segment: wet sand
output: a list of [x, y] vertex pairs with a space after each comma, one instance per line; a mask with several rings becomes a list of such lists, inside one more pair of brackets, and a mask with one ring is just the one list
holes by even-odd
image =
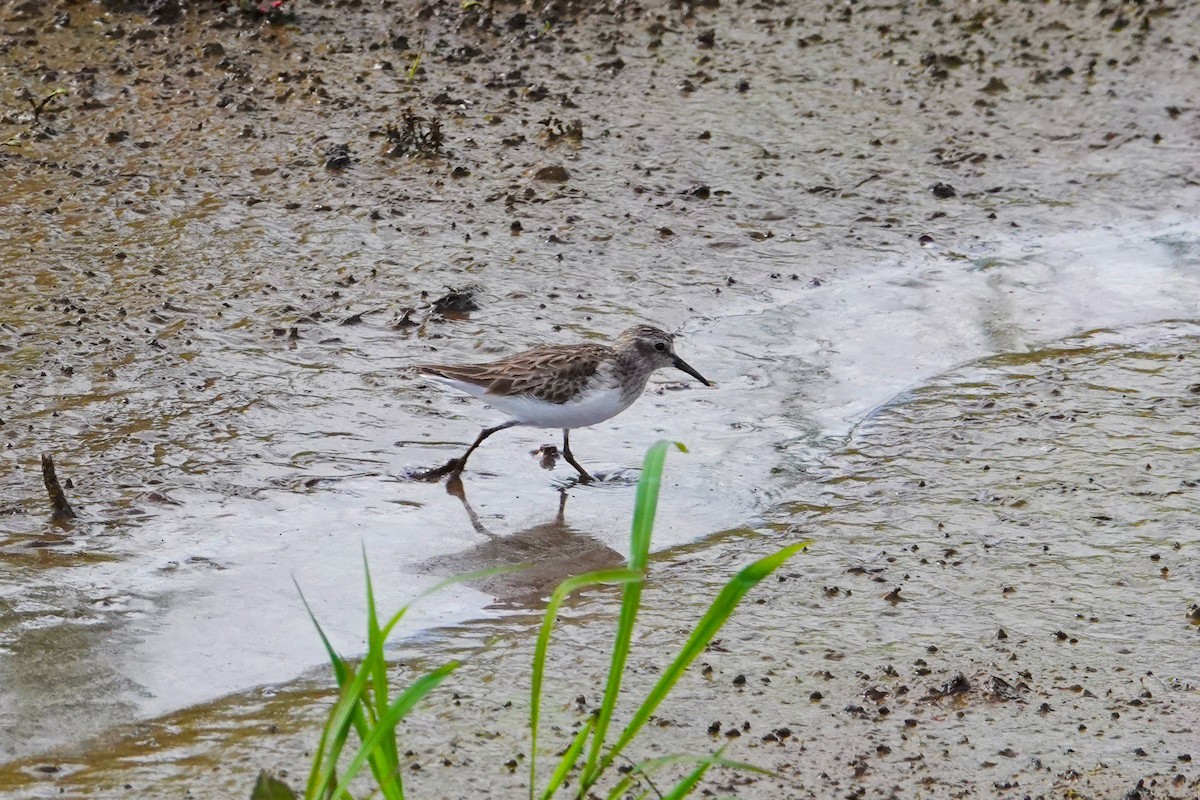
[[[1200, 794], [1192, 761], [1200, 718], [1189, 603], [1196, 602], [1194, 470], [1197, 286], [1197, 13], [1188, 7], [872, 6], [562, 7], [302, 4], [277, 24], [203, 4], [185, 9], [7, 3], [3, 9], [0, 267], [4, 466], [0, 473], [0, 674], [1, 785], [13, 796], [226, 795], [247, 790], [259, 766], [301, 773], [328, 692], [319, 650], [289, 580], [295, 574], [344, 648], [361, 647], [360, 543], [386, 573], [383, 604], [393, 606], [442, 575], [496, 561], [539, 560], [544, 567], [524, 583], [470, 587], [435, 599], [397, 652], [401, 672], [436, 662], [443, 648], [472, 655], [454, 707], [432, 700], [411, 725], [415, 796], [477, 796], [520, 786], [503, 765], [523, 752], [522, 677], [537, 600], [557, 576], [621, 553], [639, 453], [661, 435], [688, 441], [693, 454], [670, 462], [638, 680], [647, 680], [726, 574], [771, 548], [803, 536], [818, 542], [778, 583], [761, 589], [662, 715], [645, 752], [704, 751], [728, 741], [732, 755], [779, 769], [779, 782], [718, 776], [710, 788], [743, 796], [1115, 796], [1190, 797]], [[405, 477], [465, 445], [492, 416], [404, 374], [416, 360], [485, 358], [534, 343], [609, 336], [637, 319], [681, 329], [684, 357], [720, 385], [709, 393], [664, 379], [628, 414], [572, 440], [580, 459], [625, 479], [588, 490], [541, 471], [531, 451], [554, 437], [520, 431], [479, 451], [467, 484], [475, 519], [453, 498]], [[591, 704], [608, 599], [601, 593], [573, 606], [555, 676], [564, 730]], [[37, 456], [51, 450], [81, 518], [67, 528], [50, 524]], [[450, 289], [473, 289], [478, 311], [443, 314], [434, 303]], [[443, 140], [439, 153], [413, 153], [403, 126], [428, 134], [436, 118]]]

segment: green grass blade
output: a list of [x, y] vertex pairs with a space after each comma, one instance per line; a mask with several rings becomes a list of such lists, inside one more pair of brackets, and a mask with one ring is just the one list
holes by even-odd
[[[555, 588], [547, 606], [535, 645], [531, 683], [530, 722], [529, 792], [531, 800], [536, 794], [536, 773], [537, 739], [539, 727], [541, 692], [550, 636], [562, 602], [572, 593], [589, 585], [623, 583], [641, 580], [642, 573], [627, 569], [612, 569], [595, 571], [566, 579]], [[589, 724], [588, 731], [592, 728], [594, 721]]]
[[758, 772], [763, 775], [775, 776], [775, 772], [753, 765], [720, 757], [726, 751], [724, 746], [710, 756], [695, 756], [689, 753], [685, 753], [648, 759], [636, 766], [608, 796], [608, 800], [617, 800], [622, 792], [640, 775], [649, 776], [651, 772], [673, 764], [697, 764], [696, 769], [678, 783], [666, 794], [662, 794], [655, 790], [653, 783], [641, 796], [646, 799], [652, 791], [662, 800], [681, 800], [690, 796], [706, 772], [714, 766], [725, 766], [725, 768]]
[[637, 776], [636, 769], [624, 775], [621, 779], [610, 791], [606, 800], [619, 800], [633, 783]]
[[697, 763], [711, 760], [713, 765], [743, 771], [747, 771], [773, 777], [779, 777], [777, 773], [769, 769], [748, 763], [724, 758], [720, 755], [727, 748], [723, 747], [711, 756], [699, 756], [692, 754], [680, 754], [664, 756], [645, 760], [635, 766], [632, 774], [639, 773], [648, 775], [664, 766], [683, 763]]
[[693, 631], [680, 652], [660, 677], [612, 748], [599, 763], [593, 778], [608, 767], [640, 730], [686, 669], [712, 639], [732, 614], [748, 591], [769, 575], [810, 542], [804, 541], [784, 548], [745, 567], [726, 584]]
[[[369, 698], [364, 696], [373, 733], [378, 729], [379, 721], [387, 710], [389, 702], [388, 691], [387, 666], [384, 654], [384, 638], [379, 623], [369, 564], [364, 546], [362, 553], [366, 592], [368, 625], [367, 652], [360, 669], [371, 675], [371, 689]], [[370, 753], [371, 768], [381, 792], [389, 800], [403, 800], [403, 785], [396, 744], [394, 737], [385, 736]]]
[[582, 752], [588, 738], [595, 726], [595, 717], [588, 718], [584, 725], [576, 735], [568, 749], [561, 758], [557, 767], [541, 796], [541, 800], [549, 800], [563, 783]]
[[311, 800], [328, 795], [328, 789], [333, 784], [336, 767], [351, 728], [355, 729], [361, 739], [368, 733], [369, 725], [362, 712], [363, 697], [368, 681], [368, 672], [364, 669], [355, 670], [346, 664], [347, 675], [352, 680], [344, 686], [327, 722], [327, 727], [331, 735], [331, 743], [327, 752], [320, 754], [320, 765], [315, 779], [311, 783], [305, 796]]
[[339, 795], [345, 791], [358, 772], [385, 739], [394, 739], [396, 726], [412, 709], [421, 700], [459, 666], [459, 662], [450, 662], [423, 676], [408, 686], [379, 717], [378, 723], [363, 740], [358, 750], [334, 791], [334, 795]]
[[711, 759], [703, 762], [691, 773], [681, 781], [667, 794], [663, 796], [663, 800], [681, 800], [691, 794], [695, 787], [703, 777], [706, 772], [714, 765]]
[[[351, 727], [355, 730], [360, 739], [365, 736], [371, 725], [363, 715], [361, 693], [365, 686], [365, 680], [357, 686], [351, 684], [335, 706], [329, 722], [332, 737], [328, 752], [324, 756], [321, 770], [317, 778], [317, 782], [312, 793], [306, 793], [306, 798], [334, 798], [332, 790], [337, 781], [336, 770], [347, 741]], [[344, 800], [354, 800], [347, 793], [343, 793]], [[359, 694], [353, 693], [357, 689]]]
[[[647, 562], [661, 483], [661, 478], [668, 450], [672, 443], [665, 440], [660, 440], [650, 447], [644, 459], [642, 472], [637, 489], [633, 522], [631, 532], [630, 569], [644, 569]], [[683, 449], [681, 445], [675, 444], [677, 448]]]
[[[329, 790], [335, 781], [336, 767], [352, 726], [361, 740], [367, 737], [374, 721], [372, 710], [364, 698], [370, 672], [364, 664], [357, 670], [337, 655], [313, 614], [302, 592], [301, 598], [330, 656], [339, 686], [339, 698], [331, 712], [323, 732], [306, 787], [305, 797], [311, 800], [332, 796]], [[364, 712], [364, 707], [371, 716], [371, 720]]]
[[[442, 581], [417, 596], [393, 615], [383, 627], [379, 628], [369, 570], [366, 574], [368, 601], [368, 652], [357, 671], [338, 655], [316, 618], [298, 583], [293, 581], [311, 621], [316, 629], [331, 662], [339, 690], [339, 699], [330, 712], [314, 757], [304, 796], [310, 800], [330, 796], [330, 791], [336, 782], [336, 766], [352, 727], [361, 741], [366, 740], [377, 725], [381, 712], [364, 697], [369, 682], [382, 687], [386, 698], [386, 668], [380, 678], [378, 666], [386, 667], [384, 646], [390, 633], [417, 600], [453, 584], [501, 573], [519, 571], [527, 566], [489, 568], [460, 575]], [[391, 768], [385, 763], [373, 764], [373, 772], [387, 783], [392, 783], [392, 775], [399, 776], [397, 755]]]
[[[360, 732], [360, 739], [367, 739], [380, 724], [389, 705], [387, 676], [386, 641], [395, 627], [418, 601], [451, 585], [504, 572], [520, 571], [524, 566], [489, 568], [448, 578], [421, 592], [389, 618], [384, 627], [379, 625], [369, 567], [364, 551], [364, 569], [367, 587], [368, 615], [368, 649], [362, 669], [370, 668], [373, 703], [363, 703], [369, 717], [368, 732]], [[380, 790], [388, 800], [403, 800], [403, 783], [395, 736], [388, 736], [380, 740], [380, 746], [370, 753], [369, 764]]]
[[297, 800], [297, 796], [291, 788], [263, 769], [259, 775], [251, 794], [250, 800]]
[[[598, 777], [605, 737], [616, 706], [639, 605], [643, 581], [626, 583], [624, 589], [605, 690], [599, 710], [599, 715], [580, 784], [580, 794], [582, 797]], [[628, 563], [630, 569], [643, 573], [647, 563], [663, 468], [670, 441], [660, 440], [650, 447], [645, 457], [637, 489]]]
[[382, 636], [385, 641], [394, 628], [403, 618], [410, 609], [420, 600], [450, 586], [496, 575], [517, 572], [529, 569], [532, 565], [525, 564], [490, 568], [464, 573], [447, 578], [416, 595], [410, 602], [399, 609], [381, 629]]
[[722, 748], [710, 756], [699, 756], [692, 754], [677, 754], [648, 759], [639, 763], [616, 784], [607, 795], [607, 800], [619, 800], [640, 774], [647, 776], [663, 767], [683, 763], [693, 764], [710, 761], [712, 765], [744, 771], [748, 771], [778, 778], [778, 774], [768, 769], [747, 763], [723, 758], [719, 755], [726, 749]]
[[345, 663], [337, 653], [321, 627], [297, 582], [293, 577], [293, 582], [309, 617], [317, 631], [331, 661], [337, 681], [340, 687], [344, 682], [346, 667]]
[[[331, 713], [323, 729], [306, 785], [305, 798], [315, 798], [322, 794], [320, 777], [323, 771], [332, 774], [332, 768], [326, 765], [336, 764], [349, 729], [342, 729], [335, 734], [335, 713]], [[297, 582], [293, 579], [303, 604], [320, 637], [330, 659], [339, 689], [339, 703], [335, 705], [335, 711], [340, 705], [348, 685], [352, 680], [352, 670], [336, 652], [320, 625]]]
[[703, 758], [692, 756], [670, 756], [642, 762], [634, 771], [646, 772], [669, 763], [678, 763], [684, 761], [699, 761], [697, 768], [680, 782], [667, 794], [662, 796], [663, 800], [681, 800], [691, 795], [704, 774], [714, 766], [718, 766], [759, 773], [764, 775], [777, 776], [774, 772], [748, 763], [730, 760], [721, 757], [726, 747], [722, 747], [710, 756]]

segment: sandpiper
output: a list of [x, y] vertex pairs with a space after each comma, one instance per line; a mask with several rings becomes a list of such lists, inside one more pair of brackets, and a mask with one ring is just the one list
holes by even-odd
[[707, 386], [711, 383], [674, 353], [672, 334], [648, 325], [637, 325], [622, 332], [612, 347], [591, 343], [541, 346], [484, 364], [456, 365], [418, 365], [415, 369], [455, 389], [482, 399], [511, 418], [506, 422], [483, 430], [464, 454], [441, 467], [421, 473], [420, 478], [435, 479], [447, 475], [457, 477], [476, 448], [493, 433], [518, 425], [563, 429], [563, 458], [578, 471], [581, 482], [590, 482], [593, 478], [575, 459], [569, 447], [569, 430], [599, 424], [626, 409], [641, 395], [652, 372], [665, 366], [680, 369]]

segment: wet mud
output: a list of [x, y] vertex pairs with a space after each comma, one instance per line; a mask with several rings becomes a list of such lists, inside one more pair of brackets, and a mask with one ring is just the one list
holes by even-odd
[[[346, 649], [361, 645], [361, 546], [373, 560], [384, 605], [396, 605], [448, 573], [532, 559], [539, 567], [437, 596], [396, 651], [400, 670], [414, 670], [445, 648], [473, 657], [454, 711], [413, 720], [415, 772], [457, 797], [504, 784], [524, 730], [518, 681], [538, 600], [558, 577], [618, 558], [641, 450], [663, 435], [688, 442], [692, 455], [671, 461], [658, 531], [658, 573], [673, 602], [648, 610], [645, 645], [674, 641], [723, 576], [758, 553], [801, 535], [819, 544], [743, 614], [656, 727], [654, 747], [703, 750], [720, 742], [779, 769], [783, 783], [724, 776], [712, 789], [747, 796], [1112, 796], [1195, 797], [1196, 703], [1194, 534], [1195, 330], [1200, 313], [1197, 58], [1200, 16], [1187, 4], [628, 5], [295, 4], [269, 18], [215, 4], [4, 3], [0, 8], [0, 382], [0, 684], [0, 788], [13, 797], [241, 794], [261, 766], [299, 772], [328, 694], [321, 653], [290, 582], [295, 576]], [[404, 371], [418, 361], [487, 360], [533, 344], [609, 337], [638, 319], [681, 331], [680, 352], [718, 386], [708, 391], [661, 379], [629, 413], [571, 438], [580, 462], [615, 479], [579, 488], [542, 431], [502, 431], [473, 457], [463, 500], [410, 478], [458, 453], [495, 416]], [[576, 603], [562, 632], [576, 661], [556, 666], [562, 683], [599, 668], [595, 624], [610, 602], [603, 594]], [[50, 453], [74, 518], [52, 518], [40, 455]], [[567, 701], [590, 689], [577, 685], [561, 707], [564, 730], [584, 712]], [[646, 676], [668, 655], [657, 649], [636, 666]]]
[[[712, 785], [745, 797], [926, 796], [968, 797], [1097, 796], [1192, 797], [1200, 787], [1191, 763], [1200, 704], [1194, 654], [1200, 630], [1188, 617], [1196, 583], [1194, 476], [1198, 396], [1189, 383], [1200, 348], [1200, 325], [1178, 323], [1083, 335], [1016, 356], [998, 356], [954, 370], [870, 416], [840, 449], [813, 465], [796, 498], [771, 509], [762, 527], [730, 531], [657, 555], [629, 677], [632, 695], [648, 687], [702, 608], [678, 596], [712, 597], [736, 567], [802, 536], [818, 541], [752, 596], [656, 716], [643, 756], [729, 745], [738, 756], [777, 771], [777, 777], [725, 775]], [[71, 757], [27, 759], [6, 769], [28, 791], [65, 789], [139, 796], [193, 787], [201, 771], [206, 791], [240, 791], [248, 769], [298, 764], [330, 696], [316, 682], [234, 696], [195, 712], [172, 714]], [[521, 773], [502, 766], [524, 758], [524, 681], [535, 618], [517, 615], [503, 624], [483, 623], [404, 645], [399, 676], [414, 674], [432, 657], [471, 654], [450, 702], [431, 702], [405, 726], [409, 788], [419, 796], [506, 796], [521, 792]], [[574, 602], [556, 633], [549, 729], [564, 738], [597, 701], [607, 652], [597, 645], [614, 622], [615, 597], [598, 591]], [[547, 552], [598, 567], [617, 554], [583, 544], [565, 505], [553, 521], [488, 542], [432, 569], [439, 571], [535, 560], [542, 571], [556, 569]], [[1155, 442], [1153, 463], [1145, 463], [1147, 440]], [[503, 599], [503, 582], [488, 588]]]

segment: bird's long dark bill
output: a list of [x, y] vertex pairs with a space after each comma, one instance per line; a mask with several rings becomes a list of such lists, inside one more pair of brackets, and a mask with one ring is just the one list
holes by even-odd
[[674, 366], [695, 378], [705, 385], [708, 386], [713, 385], [697, 371], [677, 356], [674, 358]]

